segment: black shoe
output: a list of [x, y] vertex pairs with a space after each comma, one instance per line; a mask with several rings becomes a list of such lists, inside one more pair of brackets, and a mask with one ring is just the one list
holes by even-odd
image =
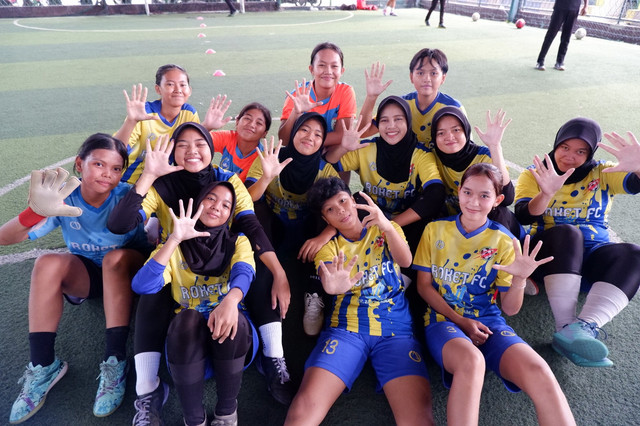
[[295, 393], [295, 388], [290, 378], [284, 358], [269, 358], [260, 353], [256, 360], [256, 365], [258, 370], [267, 380], [267, 389], [276, 401], [286, 406], [290, 405]]
[[160, 416], [162, 408], [168, 399], [169, 393], [169, 386], [161, 381], [158, 387], [153, 392], [138, 396], [134, 402], [136, 413], [131, 424], [134, 426], [163, 426], [164, 424]]
[[440, 23], [438, 27], [438, 28], [445, 29], [446, 29], [445, 25], [442, 23]]
[[234, 17], [237, 13], [238, 15], [238, 10], [234, 10], [228, 14], [228, 17]]
[[425, 22], [426, 26], [430, 27], [428, 26], [430, 26], [429, 22], [427, 18], [425, 18]]

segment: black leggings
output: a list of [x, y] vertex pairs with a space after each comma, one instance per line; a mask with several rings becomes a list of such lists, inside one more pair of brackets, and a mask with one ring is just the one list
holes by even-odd
[[542, 235], [536, 234], [531, 242], [532, 248], [539, 239], [543, 241], [542, 249], [538, 255], [538, 259], [549, 256], [554, 256], [554, 260], [539, 267], [535, 276], [543, 277], [547, 275], [564, 273], [569, 274], [581, 275], [590, 283], [601, 281], [609, 283], [617, 287], [626, 294], [630, 301], [640, 286], [640, 246], [629, 243], [613, 243], [604, 245], [596, 249], [585, 257], [583, 233], [576, 226], [570, 225], [558, 225], [544, 231]]
[[171, 289], [171, 285], [165, 285], [159, 293], [141, 295], [137, 306], [134, 333], [134, 353], [137, 354], [147, 352], [163, 352], [168, 328], [171, 320], [174, 316], [175, 301], [172, 296]]
[[431, 14], [435, 9], [438, 3], [440, 3], [440, 18], [439, 23], [443, 25], [443, 19], [445, 11], [445, 6], [446, 0], [432, 0], [432, 2], [430, 8], [426, 17], [426, 21], [428, 21], [431, 15]]

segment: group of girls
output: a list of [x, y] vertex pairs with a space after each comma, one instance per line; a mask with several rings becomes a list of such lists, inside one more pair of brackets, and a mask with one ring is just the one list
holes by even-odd
[[[64, 297], [73, 304], [103, 294], [107, 322], [106, 347], [93, 414], [108, 416], [122, 403], [127, 369], [126, 346], [133, 288], [139, 295], [134, 338], [136, 393], [134, 424], [159, 424], [169, 389], [157, 376], [163, 351], [188, 425], [208, 424], [203, 392], [205, 377], [216, 375], [217, 401], [211, 425], [237, 425], [237, 402], [243, 370], [255, 356], [273, 397], [288, 405], [294, 394], [284, 358], [281, 325], [290, 305], [289, 281], [279, 259], [300, 263], [316, 261], [316, 268], [299, 268], [307, 292], [305, 306], [326, 307], [325, 330], [359, 322], [358, 309], [338, 309], [346, 295], [372, 310], [381, 303], [379, 292], [365, 291], [354, 277], [363, 275], [353, 258], [318, 254], [328, 243], [364, 241], [368, 225], [384, 231], [371, 244], [383, 249], [398, 268], [397, 290], [404, 293], [423, 324], [417, 327], [450, 388], [447, 416], [452, 424], [476, 424], [485, 365], [501, 377], [509, 390], [523, 389], [533, 400], [540, 424], [574, 424], [573, 415], [548, 364], [507, 326], [497, 306], [497, 293], [508, 316], [519, 312], [525, 290], [543, 281], [556, 323], [552, 347], [579, 366], [612, 366], [598, 330], [628, 304], [640, 285], [640, 246], [609, 242], [606, 220], [613, 194], [640, 192], [640, 145], [633, 135], [606, 134], [611, 145], [601, 145], [602, 133], [596, 122], [581, 118], [571, 120], [560, 128], [552, 151], [521, 174], [514, 191], [502, 154], [501, 141], [507, 125], [503, 111], [487, 116], [487, 130], [475, 129], [486, 148], [471, 141], [471, 127], [461, 107], [439, 107], [431, 123], [431, 147], [421, 143], [413, 129], [412, 108], [403, 97], [389, 96], [381, 101], [371, 127], [366, 113], [356, 120], [354, 89], [338, 80], [344, 72], [342, 52], [332, 43], [322, 43], [313, 50], [309, 70], [313, 78], [287, 95], [279, 133], [281, 142], [260, 143], [272, 125], [269, 110], [257, 102], [247, 105], [236, 118], [234, 131], [217, 131], [231, 120], [224, 116], [231, 102], [219, 96], [212, 100], [202, 125], [194, 108], [187, 103], [191, 89], [186, 71], [175, 65], [162, 66], [156, 76], [157, 101], [146, 102], [147, 92], [140, 84], [127, 95], [127, 118], [115, 136], [94, 134], [84, 142], [74, 163], [82, 183], [67, 179], [64, 170], [33, 172], [28, 209], [0, 228], [0, 245], [40, 237], [60, 225], [70, 253], [42, 255], [34, 264], [29, 301], [29, 339], [32, 359], [25, 371], [23, 388], [12, 408], [10, 423], [22, 423], [38, 411], [51, 387], [67, 372], [67, 364], [56, 357], [53, 348]], [[370, 217], [357, 224], [331, 220], [322, 203], [311, 206], [306, 194], [321, 182], [352, 170], [358, 174]], [[320, 383], [340, 383], [315, 418], [299, 415], [314, 408], [313, 380], [306, 377], [286, 422], [292, 424], [321, 421], [340, 391], [351, 384], [328, 368]], [[399, 422], [411, 417], [429, 425], [433, 420], [416, 404], [393, 412]], [[413, 262], [396, 259], [398, 240], [406, 235]], [[606, 164], [592, 159], [599, 145], [616, 157], [619, 164]], [[336, 269], [350, 277], [350, 288], [334, 286]], [[304, 329], [313, 336], [319, 332], [318, 320], [305, 318]], [[373, 337], [375, 327], [357, 327], [349, 333]], [[576, 314], [580, 288], [588, 290], [586, 305]], [[143, 228], [146, 222], [157, 246], [153, 252]], [[360, 141], [374, 126], [380, 135], [370, 140]], [[348, 212], [341, 200], [330, 214]], [[222, 167], [212, 164], [215, 152], [222, 154]], [[367, 86], [382, 76], [373, 68]], [[314, 378], [322, 363], [309, 365]], [[520, 225], [531, 225], [532, 241]], [[429, 391], [421, 394], [430, 410]], [[429, 57], [427, 65], [437, 68], [439, 63]], [[506, 207], [515, 200], [515, 215]], [[417, 350], [415, 362], [424, 363]]]

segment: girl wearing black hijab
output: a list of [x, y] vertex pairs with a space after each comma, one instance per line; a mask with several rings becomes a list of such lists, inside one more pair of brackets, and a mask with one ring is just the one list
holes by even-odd
[[511, 211], [506, 208], [514, 202], [514, 186], [510, 178], [503, 155], [501, 143], [504, 132], [511, 120], [504, 122], [505, 112], [499, 110], [493, 120], [487, 110], [487, 129], [485, 133], [475, 126], [476, 132], [486, 146], [477, 145], [471, 139], [471, 126], [466, 116], [459, 108], [449, 106], [440, 109], [434, 115], [431, 128], [431, 135], [432, 147], [436, 156], [438, 169], [447, 191], [445, 216], [460, 214], [458, 198], [458, 188], [462, 175], [471, 165], [479, 163], [490, 163], [494, 165], [500, 170], [503, 177], [503, 190], [504, 200], [487, 216], [492, 220], [503, 225], [515, 236], [522, 240], [525, 232]]
[[[249, 171], [245, 184], [255, 204], [256, 213], [275, 247], [280, 258], [296, 258], [304, 262], [308, 262], [309, 268], [294, 262], [298, 267], [302, 267], [301, 276], [316, 276], [312, 262], [317, 252], [335, 233], [335, 229], [328, 227], [322, 228], [319, 218], [312, 214], [307, 203], [307, 191], [317, 179], [339, 175], [322, 157], [323, 148], [327, 133], [326, 123], [320, 114], [313, 112], [301, 114], [294, 123], [289, 144], [283, 148], [281, 143], [275, 144], [273, 138], [266, 144], [264, 152], [259, 153], [260, 161], [255, 161]], [[304, 331], [309, 335], [317, 335], [322, 325], [322, 286], [318, 279], [311, 279], [305, 299], [305, 315], [303, 319]], [[257, 273], [257, 279], [261, 280], [261, 274]]]
[[[115, 208], [109, 217], [108, 228], [115, 233], [123, 233], [155, 214], [160, 222], [160, 242], [165, 243], [174, 226], [168, 208], [179, 211], [179, 200], [196, 199], [202, 188], [215, 181], [227, 181], [233, 185], [236, 199], [233, 217], [233, 229], [243, 233], [249, 238], [254, 252], [269, 273], [267, 298], [257, 298], [247, 295], [247, 302], [250, 312], [259, 311], [263, 314], [254, 317], [264, 343], [262, 352], [282, 347], [281, 318], [288, 308], [290, 296], [288, 280], [262, 227], [255, 216], [251, 199], [244, 185], [235, 173], [226, 171], [211, 163], [214, 151], [210, 133], [198, 123], [188, 122], [177, 127], [170, 142], [166, 136], [161, 136], [154, 149], [147, 146], [143, 173], [132, 189]], [[140, 424], [149, 421], [147, 413], [159, 412], [162, 405], [149, 408], [151, 402], [163, 399], [164, 386], [157, 375], [168, 324], [168, 314], [173, 306], [173, 301], [164, 290], [156, 294], [141, 296], [137, 309], [134, 344], [138, 398], [135, 403], [137, 412], [134, 422], [141, 415]], [[271, 363], [268, 370], [269, 388], [272, 393], [283, 387], [291, 387], [285, 363], [283, 358], [277, 360], [278, 365]]]
[[[217, 384], [217, 400], [214, 417], [221, 424], [237, 424], [237, 402], [246, 358], [252, 359], [257, 351], [258, 337], [241, 303], [255, 275], [255, 265], [250, 244], [246, 236], [233, 234], [230, 230], [230, 224], [235, 205], [235, 192], [232, 184], [223, 180], [204, 186], [195, 204], [191, 198], [185, 211], [183, 199], [179, 201], [179, 218], [170, 210], [173, 221], [173, 231], [165, 243], [156, 250], [149, 261], [141, 268], [132, 281], [132, 289], [140, 294], [154, 294], [160, 292], [164, 286], [168, 287], [177, 305], [175, 317], [171, 320], [167, 334], [166, 353], [171, 375], [181, 402], [185, 425], [207, 424], [207, 414], [203, 404], [204, 384], [208, 368], [213, 367]], [[246, 354], [253, 348], [251, 358]], [[199, 208], [193, 214], [194, 204]]]
[[[640, 190], [640, 145], [634, 135], [628, 132], [628, 141], [616, 133], [605, 134], [611, 145], [600, 144], [602, 133], [599, 125], [591, 119], [575, 118], [564, 124], [557, 133], [552, 151], [542, 160], [536, 155], [533, 166], [521, 173], [516, 188], [516, 215], [522, 224], [531, 224], [532, 244], [539, 240], [544, 242], [540, 257], [554, 256], [554, 260], [538, 268], [534, 277], [543, 281], [557, 329], [552, 341], [553, 348], [577, 365], [588, 367], [605, 367], [614, 364], [607, 358], [608, 348], [598, 339], [598, 329], [608, 322], [624, 308], [637, 291], [640, 284], [640, 246], [628, 243], [614, 243], [610, 241], [607, 218], [615, 194], [637, 194]], [[594, 153], [599, 146], [616, 157], [619, 164], [594, 160]], [[576, 310], [580, 290], [587, 291], [586, 301], [578, 315]]]

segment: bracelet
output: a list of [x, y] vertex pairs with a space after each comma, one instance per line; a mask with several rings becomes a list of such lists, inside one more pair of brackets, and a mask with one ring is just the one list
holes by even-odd
[[25, 227], [30, 228], [42, 221], [47, 216], [42, 216], [36, 213], [28, 206], [25, 210], [18, 215], [18, 219], [19, 223]]

